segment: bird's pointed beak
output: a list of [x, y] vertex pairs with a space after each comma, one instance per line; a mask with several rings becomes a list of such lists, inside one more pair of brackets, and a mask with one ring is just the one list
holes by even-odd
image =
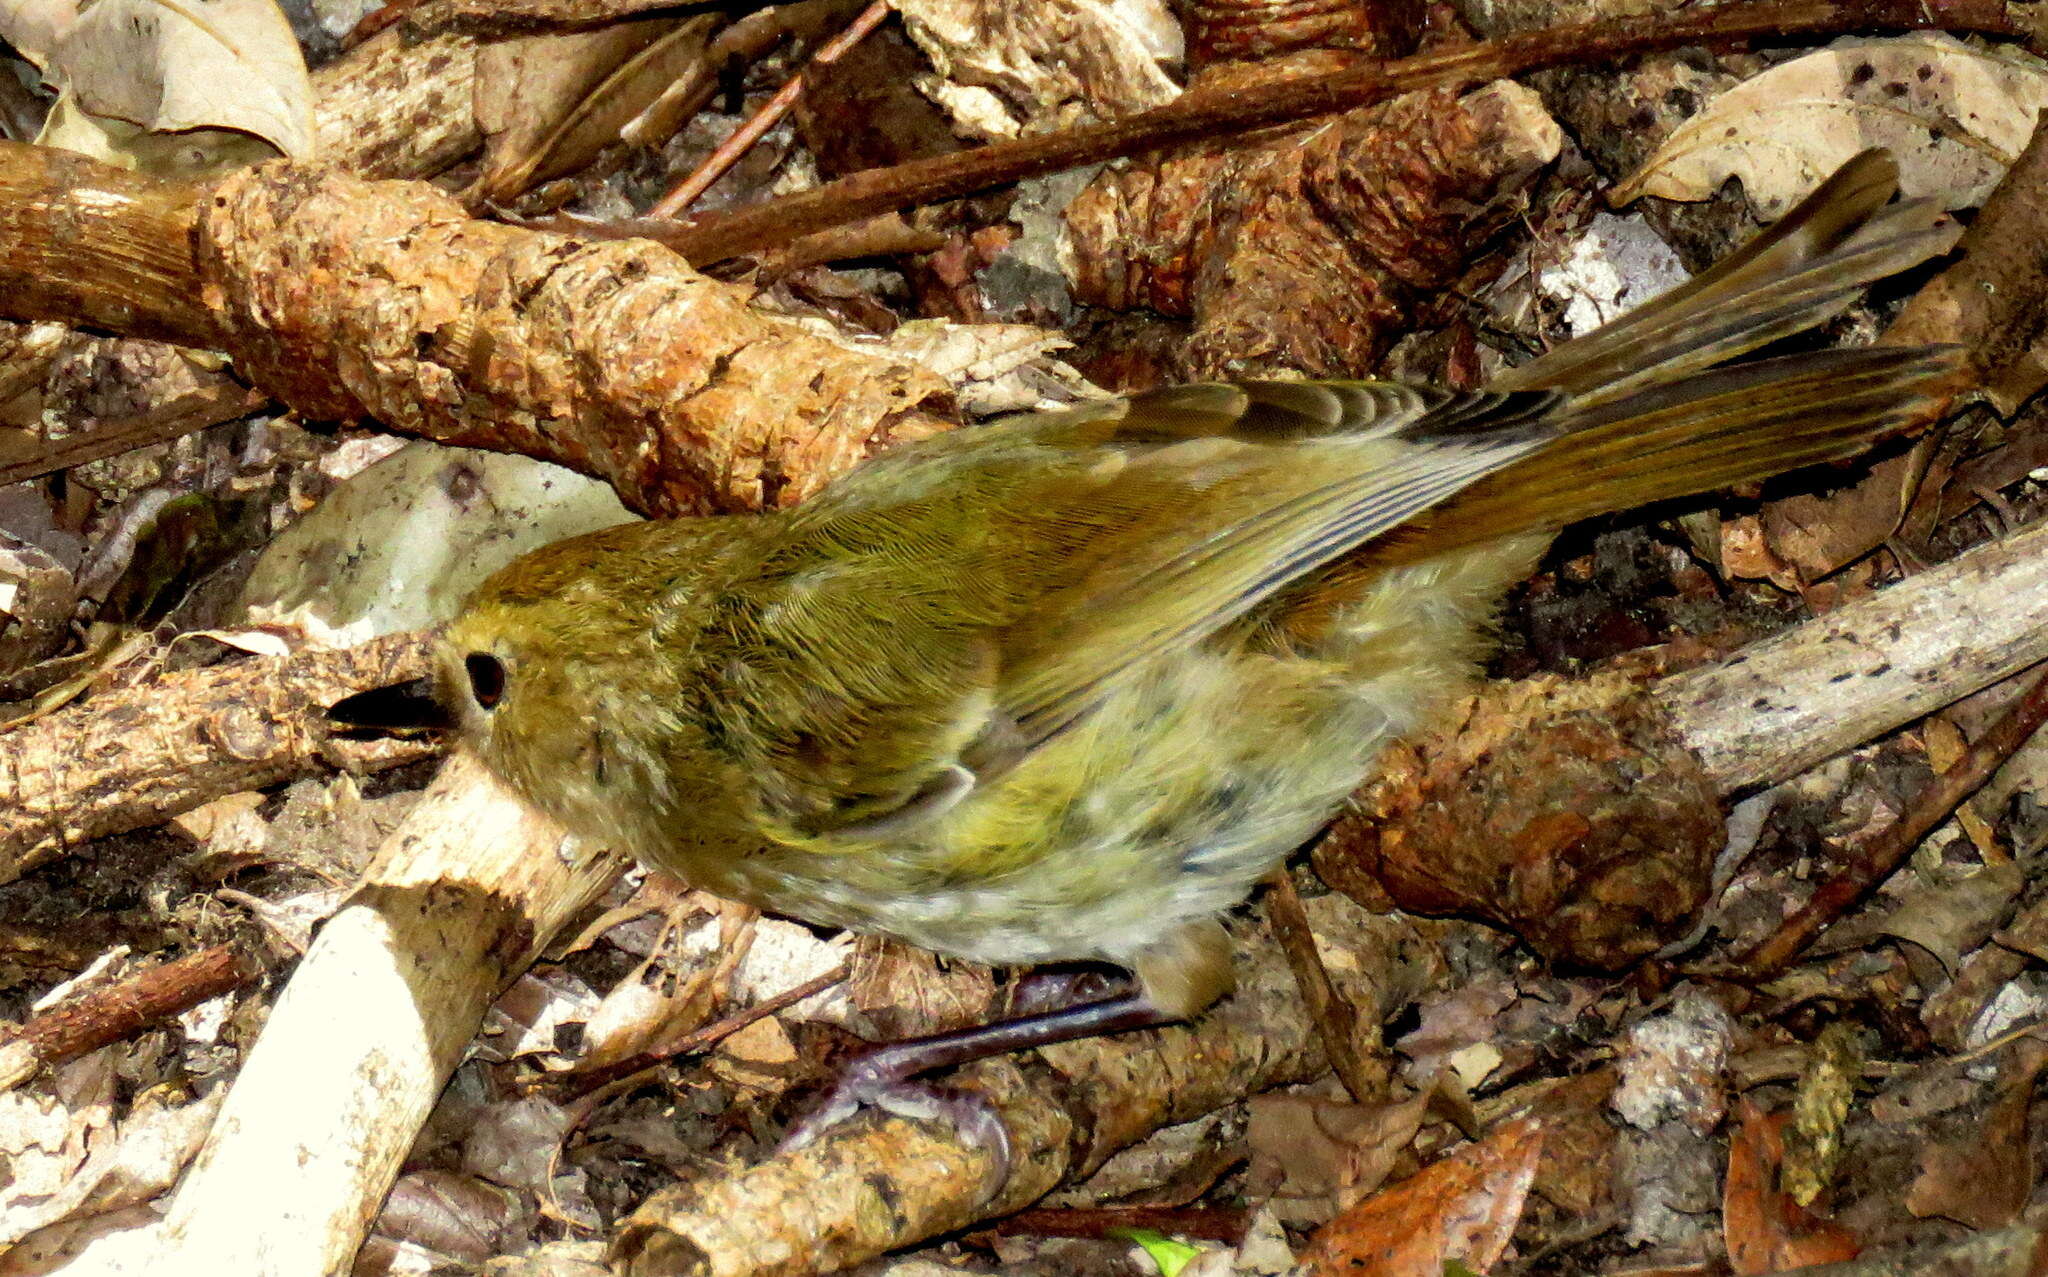
[[336, 731], [351, 734], [395, 734], [402, 735], [453, 730], [456, 724], [434, 695], [433, 679], [419, 678], [352, 695], [329, 707], [326, 717]]

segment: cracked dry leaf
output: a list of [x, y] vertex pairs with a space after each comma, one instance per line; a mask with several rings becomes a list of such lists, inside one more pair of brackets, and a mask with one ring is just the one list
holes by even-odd
[[[95, 1139], [92, 1156], [46, 1204], [52, 1214], [48, 1222], [11, 1248], [1, 1245], [0, 1271], [8, 1274], [62, 1271], [124, 1272], [118, 1264], [93, 1268], [93, 1263], [108, 1258], [96, 1243], [119, 1247], [127, 1238], [138, 1246], [137, 1254], [147, 1254], [148, 1228], [159, 1216], [145, 1205], [172, 1187], [197, 1152], [225, 1100], [226, 1088], [217, 1086], [207, 1097], [191, 1102], [175, 1102], [161, 1089], [139, 1096], [131, 1111], [111, 1127], [109, 1137]], [[148, 1272], [148, 1265], [138, 1260], [124, 1271]], [[62, 1262], [71, 1255], [81, 1258], [78, 1264]]]
[[15, 14], [0, 13], [0, 30], [61, 92], [37, 141], [152, 173], [195, 178], [213, 175], [282, 155], [309, 159], [314, 153], [311, 85], [298, 44], [275, 0], [212, 0], [202, 8], [143, 0], [103, 0], [65, 16], [57, 6], [13, 7]]
[[1619, 206], [1646, 194], [1687, 202], [1710, 198], [1730, 176], [1741, 177], [1745, 191], [1762, 216], [1774, 219], [1855, 153], [1884, 146], [1897, 158], [1904, 196], [1933, 196], [1952, 209], [1979, 205], [2031, 137], [2038, 112], [2048, 105], [2048, 64], [2015, 49], [1972, 46], [1942, 33], [1932, 32], [1882, 39], [1848, 39], [1768, 70], [1723, 93], [1666, 139], [1636, 173], [1616, 186], [1609, 199]]
[[1788, 1268], [1848, 1261], [1860, 1253], [1861, 1244], [1847, 1229], [1805, 1208], [1775, 1185], [1784, 1154], [1782, 1134], [1790, 1113], [1766, 1114], [1746, 1096], [1736, 1106], [1736, 1128], [1731, 1136], [1723, 1200], [1723, 1227], [1729, 1262], [1736, 1274], [1766, 1274]]
[[1361, 1104], [1294, 1094], [1266, 1094], [1250, 1100], [1247, 1138], [1252, 1159], [1247, 1179], [1255, 1196], [1263, 1194], [1281, 1221], [1296, 1225], [1326, 1222], [1377, 1189], [1392, 1173], [1420, 1130], [1432, 1097], [1426, 1091], [1399, 1101], [1381, 1104]]
[[937, 75], [923, 78], [917, 87], [950, 114], [964, 133], [986, 140], [1040, 133], [1137, 112], [1169, 102], [1181, 91], [1161, 66], [1182, 57], [1181, 28], [1160, 0], [1055, 0], [1023, 6], [1004, 0], [896, 0], [907, 31], [937, 69]]
[[85, 1172], [92, 1161], [105, 1158], [113, 1143], [114, 1066], [111, 1052], [99, 1051], [66, 1065], [47, 1083], [0, 1093], [0, 1165], [7, 1167], [6, 1184], [0, 1187], [0, 1250], [11, 1246], [33, 1232], [71, 1217], [82, 1205], [94, 1182]]
[[1346, 1210], [1317, 1233], [1304, 1253], [1302, 1270], [1307, 1276], [1440, 1277], [1460, 1264], [1473, 1273], [1489, 1270], [1504, 1251], [1521, 1216], [1545, 1138], [1541, 1124], [1523, 1119], [1505, 1124], [1484, 1139], [1445, 1156], [1411, 1178]]

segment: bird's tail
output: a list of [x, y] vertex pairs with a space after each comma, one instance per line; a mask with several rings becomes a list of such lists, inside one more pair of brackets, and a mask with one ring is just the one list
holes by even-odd
[[1582, 518], [1716, 489], [1855, 454], [1871, 442], [1927, 416], [1929, 403], [1960, 389], [1963, 377], [1958, 347], [1875, 347], [1796, 354], [1716, 368], [1723, 362], [1820, 323], [1843, 309], [1868, 285], [1950, 249], [1956, 232], [1933, 224], [1937, 214], [1925, 200], [1886, 204], [1896, 189], [1896, 166], [1886, 153], [1872, 150], [1853, 159], [1770, 230], [1691, 281], [1499, 378], [1489, 389], [1554, 389], [1566, 397], [1552, 445], [1473, 484], [1401, 540], [1402, 556], [1429, 554], [1516, 531], [1556, 528]]
[[1928, 199], [1888, 203], [1897, 189], [1898, 167], [1887, 151], [1871, 150], [1855, 156], [1782, 219], [1712, 268], [1602, 326], [1496, 378], [1489, 390], [1557, 389], [1584, 405], [1609, 402], [1649, 387], [1674, 382], [1820, 324], [1846, 308], [1869, 285], [1950, 250], [1961, 230]]
[[1583, 518], [1709, 491], [1856, 454], [1923, 415], [1929, 402], [1959, 387], [1960, 346], [1818, 351], [1718, 369], [1595, 407], [1549, 447], [1474, 484], [1443, 505], [1427, 523], [1428, 534], [1407, 543], [1409, 554], [1431, 553], [1517, 531], [1558, 528]]

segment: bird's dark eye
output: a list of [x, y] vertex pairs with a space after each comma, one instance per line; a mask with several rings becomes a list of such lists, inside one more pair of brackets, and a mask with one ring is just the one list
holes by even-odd
[[477, 704], [486, 710], [494, 708], [502, 698], [505, 685], [505, 668], [498, 659], [487, 654], [472, 652], [464, 658], [465, 669], [469, 678], [472, 695]]

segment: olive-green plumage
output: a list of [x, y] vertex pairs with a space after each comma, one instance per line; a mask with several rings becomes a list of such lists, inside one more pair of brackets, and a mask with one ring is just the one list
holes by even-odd
[[1094, 957], [1129, 966], [1163, 1012], [1190, 1015], [1226, 988], [1229, 962], [1212, 919], [1326, 820], [1388, 741], [1418, 728], [1470, 682], [1496, 602], [1565, 522], [1852, 454], [1942, 386], [1955, 362], [1945, 349], [1821, 352], [1711, 369], [1839, 310], [1867, 284], [1946, 248], [1924, 207], [1893, 205], [1890, 161], [1862, 156], [1758, 243], [1680, 291], [1514, 372], [1497, 391], [1466, 396], [1379, 382], [1208, 384], [1008, 420], [894, 449], [786, 513], [635, 524], [557, 543], [489, 579], [447, 633], [439, 684], [470, 745], [513, 786], [577, 831], [617, 845], [702, 887], [806, 920], [891, 934], [929, 948], [998, 964]]

